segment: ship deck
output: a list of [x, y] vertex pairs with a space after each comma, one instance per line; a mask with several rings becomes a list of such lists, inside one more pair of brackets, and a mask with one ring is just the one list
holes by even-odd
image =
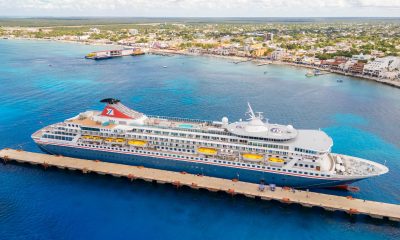
[[92, 172], [104, 175], [111, 175], [117, 177], [124, 177], [131, 180], [140, 179], [151, 182], [155, 181], [159, 183], [168, 183], [177, 187], [186, 186], [196, 189], [207, 189], [214, 192], [218, 191], [222, 191], [232, 195], [239, 194], [252, 198], [260, 198], [264, 200], [276, 200], [285, 203], [296, 203], [306, 207], [321, 207], [329, 211], [343, 211], [353, 215], [358, 214], [367, 215], [371, 217], [380, 219], [385, 218], [394, 221], [400, 221], [400, 205], [352, 198], [292, 189], [277, 187], [275, 191], [270, 191], [267, 186], [264, 191], [259, 191], [259, 185], [251, 183], [198, 175], [146, 168], [139, 166], [133, 166], [104, 162], [65, 157], [22, 151], [23, 150], [4, 149], [0, 151], [0, 157], [6, 163], [10, 161], [16, 161], [22, 163], [26, 163], [43, 166], [45, 169], [49, 167], [54, 167], [71, 170], [77, 170], [86, 173]]
[[89, 127], [108, 128], [110, 129], [116, 126], [115, 124], [102, 125], [102, 124], [93, 120], [89, 118], [85, 118], [81, 119], [77, 118], [75, 119], [71, 119], [66, 122], [70, 122], [82, 125], [83, 126]]

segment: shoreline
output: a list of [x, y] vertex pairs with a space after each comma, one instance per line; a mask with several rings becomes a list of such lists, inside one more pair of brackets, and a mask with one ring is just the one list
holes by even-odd
[[[230, 60], [237, 64], [243, 62], [251, 62], [263, 65], [269, 65], [269, 64], [290, 66], [303, 68], [319, 70], [323, 72], [330, 73], [357, 78], [362, 80], [366, 80], [375, 82], [397, 88], [400, 88], [400, 81], [386, 79], [360, 74], [349, 73], [338, 70], [324, 68], [317, 66], [280, 61], [280, 60], [275, 61], [271, 60], [250, 58], [248, 57], [234, 56], [230, 56], [210, 54], [200, 54], [192, 53], [185, 51], [165, 49], [143, 48], [145, 53], [149, 54], [170, 55], [182, 55], [191, 56], [210, 57]], [[110, 44], [104, 43], [92, 43], [69, 40], [43, 39], [37, 38], [1, 38], [1, 40], [19, 40], [42, 41], [56, 42], [67, 43], [71, 43], [84, 45], [91, 46], [110, 46], [123, 48], [128, 46], [114, 43]]]
[[400, 88], [400, 80], [398, 81], [383, 79], [371, 76], [359, 74], [349, 73], [338, 70], [328, 69], [316, 66], [280, 61], [274, 61], [262, 59], [257, 59], [245, 57], [233, 56], [229, 56], [209, 54], [196, 54], [183, 51], [170, 50], [156, 49], [149, 49], [149, 53], [158, 54], [168, 54], [194, 56], [208, 57], [212, 57], [233, 60], [238, 62], [236, 63], [245, 62], [251, 62], [264, 65], [274, 64], [275, 65], [282, 65], [291, 66], [295, 67], [319, 70], [326, 73], [334, 73], [340, 75], [357, 78], [363, 80], [371, 81], [397, 88]]

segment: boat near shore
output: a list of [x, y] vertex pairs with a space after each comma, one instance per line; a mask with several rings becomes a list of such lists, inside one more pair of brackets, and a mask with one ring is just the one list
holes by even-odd
[[100, 60], [113, 58], [117, 57], [130, 56], [134, 56], [143, 55], [146, 53], [145, 52], [138, 48], [124, 48], [126, 49], [108, 50], [93, 52], [90, 53], [85, 56], [86, 59]]

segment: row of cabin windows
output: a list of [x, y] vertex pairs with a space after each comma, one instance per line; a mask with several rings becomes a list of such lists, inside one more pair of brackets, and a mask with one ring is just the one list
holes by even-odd
[[[250, 143], [251, 145], [260, 146], [271, 148], [275, 148], [288, 150], [290, 148], [287, 146], [272, 144]], [[141, 139], [160, 140], [163, 138], [151, 137], [144, 136], [138, 135], [131, 135], [130, 137]], [[307, 150], [299, 148], [295, 148], [295, 151], [307, 153], [312, 154], [316, 154], [316, 152], [315, 151]], [[227, 139], [229, 138], [220, 138], [209, 136], [203, 136], [204, 139], [210, 139], [229, 140]], [[160, 133], [159, 131], [145, 130], [140, 129], [140, 130], [136, 129], [138, 133], [139, 132], [152, 133], [156, 133], [156, 132]], [[205, 145], [215, 147], [221, 148], [221, 144], [214, 144], [208, 143]], [[276, 151], [274, 152], [270, 150], [269, 152], [272, 153], [284, 155], [286, 155], [289, 153]], [[170, 141], [183, 142], [191, 143], [190, 141], [180, 140], [176, 140], [170, 139]], [[245, 151], [249, 151], [264, 152], [261, 150], [253, 150], [250, 148], [246, 148]], [[186, 136], [186, 134], [178, 133], [170, 133], [177, 136]], [[113, 136], [113, 134], [104, 133], [100, 133], [101, 136]], [[235, 149], [240, 149], [240, 147], [232, 146], [227, 148]], [[99, 130], [96, 128], [89, 128], [83, 127], [81, 128], [86, 130], [93, 129]], [[239, 141], [237, 139], [228, 139], [232, 141], [230, 142], [238, 142]], [[167, 135], [171, 132], [160, 132]], [[192, 135], [190, 136], [195, 136], [199, 138], [200, 140], [200, 135]], [[223, 144], [222, 148], [226, 148], [228, 147], [224, 145]], [[239, 142], [245, 142], [247, 141], [241, 140], [240, 139]], [[194, 140], [192, 143], [195, 144]]]
[[54, 131], [54, 134], [64, 135], [75, 136], [77, 135], [72, 133], [61, 131]]
[[273, 144], [269, 144], [259, 143], [251, 142], [248, 144], [255, 146], [270, 148], [283, 149], [288, 150], [289, 148], [289, 146], [279, 145]]
[[[265, 152], [265, 150], [259, 149], [255, 149], [247, 147], [232, 146], [222, 145], [224, 144], [205, 143], [199, 143], [205, 146], [213, 147], [218, 148], [225, 148], [240, 150], [244, 151], [261, 152]], [[167, 139], [155, 137], [151, 137], [136, 135], [131, 136], [134, 138], [140, 139], [151, 140], [167, 140], [170, 142], [182, 143], [191, 144], [198, 144], [198, 142], [194, 141], [181, 140], [175, 139]], [[269, 150], [268, 152], [270, 153], [284, 155], [288, 155], [288, 153], [279, 151]]]
[[304, 153], [313, 154], [317, 154], [317, 152], [316, 151], [308, 150], [300, 148], [295, 148], [295, 151]]
[[[203, 146], [207, 146], [211, 147], [229, 149], [234, 149], [242, 151], [258, 152], [262, 153], [267, 152], [271, 154], [286, 155], [289, 153], [285, 152], [269, 150], [267, 151], [260, 149], [254, 149], [246, 147], [233, 146], [229, 146], [220, 144], [216, 144], [206, 143], [207, 144], [202, 144]], [[183, 143], [187, 143], [195, 145], [197, 144], [199, 144], [194, 141], [172, 140], [169, 142], [175, 142], [179, 143], [179, 142]], [[154, 142], [155, 145], [171, 145], [171, 143], [159, 142]], [[187, 148], [192, 147], [189, 145], [176, 144], [172, 146], [176, 146], [187, 147]], [[157, 140], [159, 139], [157, 138], [156, 138]]]
[[[208, 139], [221, 141], [228, 142], [232, 142], [247, 143], [247, 140], [241, 139], [226, 138], [222, 137], [202, 135], [196, 135], [183, 133], [179, 133], [163, 131], [158, 131], [139, 129], [133, 129], [132, 132], [148, 133], [159, 134], [170, 136], [174, 136], [187, 137], [199, 139]], [[287, 150], [290, 148], [287, 146], [272, 144], [262, 144], [260, 145], [256, 143], [249, 143], [256, 146], [259, 146], [271, 148], [283, 149]], [[268, 139], [253, 137], [243, 137], [247, 138], [261, 140], [265, 140], [269, 141], [272, 139]]]
[[72, 141], [73, 138], [72, 137], [62, 136], [48, 134], [44, 134], [43, 137], [44, 138], [55, 139], [59, 140]]
[[[81, 146], [82, 146], [98, 148], [114, 150], [121, 150], [127, 152], [135, 152], [162, 156], [173, 157], [177, 157], [187, 159], [195, 160], [199, 160], [209, 162], [220, 163], [248, 167], [278, 171], [303, 174], [315, 176], [325, 176], [330, 177], [330, 175], [328, 174], [321, 174], [309, 172], [293, 170], [284, 169], [273, 167], [263, 166], [252, 164], [241, 163], [237, 162], [233, 162], [221, 160], [210, 160], [208, 159], [195, 157], [178, 155], [174, 154], [161, 153], [157, 152], [152, 152], [141, 150], [123, 149], [115, 147], [108, 147], [99, 145], [81, 144], [77, 144]], [[184, 150], [181, 151], [185, 152]]]
[[301, 164], [295, 163], [294, 166], [304, 167], [309, 168], [307, 167], [311, 168], [315, 168], [315, 165], [311, 165], [310, 163], [310, 165], [306, 164], [299, 163]]

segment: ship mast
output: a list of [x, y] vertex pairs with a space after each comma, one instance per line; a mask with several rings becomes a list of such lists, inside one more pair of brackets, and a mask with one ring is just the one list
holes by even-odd
[[249, 102], [247, 103], [248, 105], [248, 111], [246, 113], [250, 118], [247, 120], [252, 120], [256, 119], [263, 120], [263, 112], [257, 112], [255, 114]]

